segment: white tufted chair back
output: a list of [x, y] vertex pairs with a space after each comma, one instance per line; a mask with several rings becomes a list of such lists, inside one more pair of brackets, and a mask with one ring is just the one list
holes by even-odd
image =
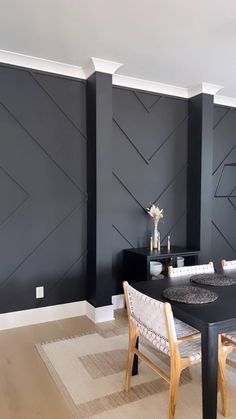
[[232, 270], [236, 270], [236, 260], [227, 261], [223, 259], [221, 262], [222, 267], [223, 271], [227, 272]]
[[168, 267], [168, 276], [171, 278], [175, 278], [183, 276], [188, 276], [197, 274], [214, 273], [214, 267], [213, 262], [209, 262], [208, 264], [196, 265], [192, 266], [176, 267], [177, 268], [171, 267], [173, 266]]

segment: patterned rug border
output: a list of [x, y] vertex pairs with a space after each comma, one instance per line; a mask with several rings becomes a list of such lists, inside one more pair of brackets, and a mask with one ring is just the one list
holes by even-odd
[[[81, 337], [86, 336], [97, 334], [101, 334], [96, 330], [92, 332], [90, 331], [86, 333], [86, 332], [79, 334], [71, 335], [67, 337], [61, 337], [53, 339], [47, 340], [49, 341], [44, 341], [36, 343], [35, 345], [37, 348], [37, 345], [44, 345], [52, 343], [56, 343], [62, 341], [64, 341]], [[128, 332], [127, 333], [128, 335]]]
[[58, 389], [61, 393], [69, 408], [74, 418], [78, 419], [78, 408], [76, 404], [74, 402], [66, 387], [63, 383], [60, 377], [55, 369], [52, 364], [50, 360], [43, 349], [43, 345], [47, 345], [47, 344], [60, 342], [69, 340], [85, 336], [93, 335], [98, 333], [97, 331], [91, 332], [85, 332], [80, 334], [72, 335], [68, 337], [53, 339], [34, 344], [41, 358], [50, 374], [51, 377], [56, 385]]
[[[71, 411], [72, 415], [75, 419], [78, 419], [78, 414], [77, 407], [67, 389], [63, 383], [60, 377], [50, 361], [42, 347], [44, 344], [36, 343], [38, 344], [35, 344], [37, 350], [48, 371], [49, 372], [52, 379], [63, 396], [63, 397]], [[67, 339], [57, 339], [49, 342], [48, 343], [52, 342], [51, 343], [63, 340], [67, 340]], [[72, 338], [68, 338], [68, 340], [71, 339]], [[83, 336], [85, 335], [80, 335]]]
[[[53, 365], [43, 346], [51, 343], [55, 343], [59, 342], [68, 341], [78, 338], [82, 338], [88, 336], [99, 335], [106, 340], [106, 338], [100, 334], [98, 330], [96, 330], [87, 332], [68, 336], [68, 337], [52, 339], [42, 342], [35, 343], [35, 347], [46, 369], [49, 374], [54, 385], [56, 385], [59, 394], [63, 397], [68, 408], [68, 417], [79, 419], [87, 418], [92, 417], [88, 415], [83, 415], [83, 410], [78, 412], [79, 405], [76, 404], [70, 394], [63, 382], [60, 376], [57, 372]], [[191, 375], [186, 377], [182, 375], [182, 379], [184, 378], [181, 384], [186, 384], [192, 380]], [[92, 418], [94, 414], [97, 418], [100, 415], [98, 414], [103, 412], [102, 408], [101, 412], [93, 413]], [[122, 402], [119, 406], [113, 406], [113, 408], [122, 407]], [[138, 400], [134, 399], [127, 402], [131, 403]], [[113, 401], [112, 398], [113, 394], [109, 394], [109, 398], [111, 395], [111, 402]], [[157, 381], [161, 381], [163, 384], [163, 380], [154, 380]], [[84, 409], [83, 402], [81, 405], [83, 409]], [[112, 416], [112, 407], [110, 411]], [[148, 397], [152, 394], [147, 394]], [[86, 401], [84, 404], [85, 406], [87, 402]], [[138, 388], [141, 385], [137, 385]], [[140, 392], [138, 390], [137, 394]], [[96, 399], [93, 400], [96, 401]]]
[[[59, 391], [62, 395], [67, 405], [70, 410], [71, 416], [76, 419], [82, 419], [86, 417], [90, 417], [91, 416], [81, 414], [78, 410], [79, 410], [79, 406], [74, 401], [71, 395], [64, 384], [60, 376], [54, 367], [50, 359], [43, 348], [43, 346], [48, 344], [72, 340], [78, 338], [88, 336], [99, 335], [105, 339], [107, 339], [101, 335], [98, 330], [93, 331], [95, 332], [91, 332], [73, 335], [65, 338], [61, 338], [53, 339], [44, 342], [36, 343], [35, 346], [46, 368]], [[182, 376], [181, 384], [185, 384], [185, 381]], [[153, 383], [157, 381], [163, 382], [160, 378], [153, 381]], [[133, 390], [135, 391], [135, 388], [143, 384], [138, 385], [134, 386]], [[130, 400], [131, 404], [134, 400]], [[112, 393], [109, 397], [112, 397]], [[82, 402], [81, 406], [84, 404]], [[150, 380], [150, 384], [152, 383]], [[93, 400], [96, 401], [96, 399]]]

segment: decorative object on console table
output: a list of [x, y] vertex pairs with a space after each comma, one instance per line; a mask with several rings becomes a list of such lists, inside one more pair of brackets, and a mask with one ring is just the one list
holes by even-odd
[[157, 248], [158, 252], [160, 252], [161, 246], [161, 242], [160, 231], [158, 234], [158, 239]]
[[159, 232], [157, 228], [158, 225], [157, 222], [154, 222], [153, 237], [153, 248], [156, 249], [158, 248]]
[[154, 249], [158, 249], [160, 246], [160, 242], [158, 245], [158, 241], [160, 238], [160, 234], [158, 231], [158, 224], [161, 218], [163, 218], [163, 209], [160, 210], [159, 207], [153, 204], [148, 208], [147, 209], [148, 214], [152, 217], [154, 225], [153, 228], [153, 247]]
[[155, 261], [150, 261], [150, 274], [153, 276], [157, 277], [162, 271], [162, 266], [161, 262]]
[[[165, 275], [168, 276], [169, 267], [173, 267], [174, 266], [173, 257], [171, 257], [165, 261]], [[167, 252], [169, 252], [168, 250], [167, 248]], [[177, 258], [176, 259], [177, 261]]]
[[177, 267], [183, 267], [184, 265], [184, 258], [180, 256], [178, 256], [177, 259]]
[[150, 261], [158, 261], [162, 263], [163, 268], [164, 272], [171, 261], [173, 267], [177, 265], [177, 257], [179, 256], [184, 257], [185, 261], [185, 265], [189, 266], [198, 264], [198, 251], [178, 246], [171, 246], [171, 250], [169, 253], [167, 250], [167, 246], [162, 246], [160, 252], [156, 250], [151, 251], [147, 248], [135, 248], [125, 249], [124, 251], [123, 278], [127, 279], [129, 283], [130, 282], [134, 282], [147, 280], [151, 279], [150, 268]]
[[168, 235], [167, 242], [167, 249], [169, 253], [170, 250], [170, 235]]
[[153, 249], [153, 238], [151, 235], [150, 240], [150, 250], [152, 253]]

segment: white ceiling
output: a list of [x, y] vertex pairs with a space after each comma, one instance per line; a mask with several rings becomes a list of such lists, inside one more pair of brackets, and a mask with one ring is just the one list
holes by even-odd
[[118, 62], [125, 64], [117, 73], [149, 80], [186, 87], [197, 85], [203, 81], [224, 86], [219, 94], [236, 97], [236, 0], [230, 0], [90, 0], [0, 0], [0, 49], [57, 61], [82, 67], [91, 56]]

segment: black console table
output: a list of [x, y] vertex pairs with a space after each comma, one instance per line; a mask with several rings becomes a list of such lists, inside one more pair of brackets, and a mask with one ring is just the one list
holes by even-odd
[[171, 246], [170, 251], [167, 250], [167, 246], [162, 246], [160, 251], [154, 250], [152, 252], [147, 248], [133, 248], [124, 250], [124, 267], [123, 278], [129, 282], [133, 282], [142, 281], [150, 279], [150, 261], [160, 261], [163, 265], [164, 269], [162, 273], [166, 275], [168, 265], [177, 266], [177, 257], [179, 256], [184, 257], [184, 261], [185, 265], [193, 265], [198, 263], [198, 252], [199, 251], [178, 246]]

